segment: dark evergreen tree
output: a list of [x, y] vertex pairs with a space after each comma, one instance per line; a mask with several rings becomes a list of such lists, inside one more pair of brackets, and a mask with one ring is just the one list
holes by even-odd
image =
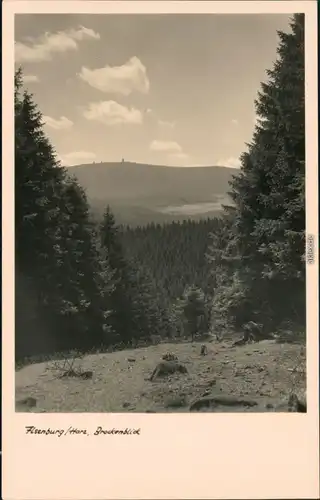
[[134, 264], [131, 260], [130, 264], [131, 272], [131, 294], [133, 306], [133, 313], [134, 331], [138, 332], [134, 336], [139, 339], [150, 339], [151, 335], [159, 335], [163, 337], [167, 337], [169, 333], [169, 326], [166, 312], [161, 306], [161, 300], [152, 280], [151, 272], [144, 265]]
[[[27, 272], [31, 268], [33, 273], [38, 268], [42, 272], [46, 266], [48, 272], [54, 261], [54, 246], [56, 234], [61, 220], [60, 204], [62, 184], [65, 176], [65, 171], [61, 168], [56, 160], [53, 150], [43, 132], [41, 115], [33, 101], [31, 95], [25, 91], [21, 97], [22, 75], [18, 70], [15, 81], [15, 218], [17, 263], [22, 270]], [[45, 279], [51, 278], [49, 273], [45, 273]]]
[[100, 225], [100, 237], [102, 247], [106, 249], [108, 256], [108, 261], [112, 270], [115, 286], [111, 298], [112, 309], [111, 320], [115, 336], [115, 341], [122, 342], [126, 344], [134, 338], [139, 337], [143, 328], [142, 321], [138, 314], [139, 309], [135, 303], [135, 297], [137, 294], [135, 290], [133, 278], [133, 273], [124, 257], [121, 243], [119, 238], [117, 225], [113, 213], [108, 205], [103, 215], [103, 219]]
[[[68, 177], [66, 172], [57, 160], [54, 150], [43, 131], [42, 116], [28, 91], [22, 92], [23, 81], [21, 69], [15, 73], [15, 223], [16, 249], [16, 272], [18, 279], [17, 283], [24, 283], [24, 289], [30, 288], [43, 322], [54, 332], [56, 349], [65, 348], [88, 348], [105, 342], [108, 329], [108, 297], [111, 284], [110, 271], [100, 257], [95, 243], [85, 194], [75, 182]], [[21, 294], [17, 293], [16, 316], [23, 315]], [[32, 332], [24, 331], [22, 326], [16, 332], [16, 336], [32, 335]], [[27, 345], [27, 341], [19, 344]]]
[[184, 292], [180, 305], [182, 311], [186, 332], [191, 335], [192, 341], [196, 335], [202, 331], [201, 324], [203, 320], [205, 313], [205, 298], [204, 294], [202, 290], [194, 286], [188, 286]]
[[121, 273], [126, 266], [126, 262], [123, 253], [122, 245], [121, 244], [118, 233], [119, 233], [119, 229], [116, 223], [114, 215], [109, 205], [108, 205], [103, 215], [103, 218], [100, 227], [101, 242], [102, 246], [108, 250], [108, 254], [109, 262], [111, 266], [120, 277]]
[[[15, 119], [15, 258], [16, 285], [25, 284], [24, 290], [29, 289], [34, 299], [33, 310], [43, 317], [46, 327], [42, 335], [47, 335], [49, 330], [59, 331], [57, 317], [51, 313], [54, 309], [59, 310], [61, 305], [54, 281], [56, 262], [55, 246], [56, 240], [56, 234], [61, 222], [61, 216], [59, 205], [62, 185], [65, 173], [59, 166], [55, 159], [54, 153], [42, 130], [41, 114], [34, 103], [31, 95], [23, 91], [22, 69], [15, 73], [15, 91], [14, 95]], [[25, 330], [20, 318], [27, 316], [20, 291], [16, 289], [16, 346], [22, 345], [28, 346], [27, 340], [20, 337], [33, 334]], [[17, 351], [16, 356], [23, 355], [25, 351]], [[54, 346], [59, 347], [59, 340], [55, 339]]]
[[[236, 326], [251, 319], [259, 319], [268, 328], [274, 328], [287, 318], [305, 324], [305, 269], [304, 254], [305, 242], [305, 127], [304, 104], [304, 15], [293, 16], [290, 33], [279, 32], [278, 58], [272, 70], [267, 72], [269, 79], [268, 83], [263, 83], [256, 102], [256, 109], [259, 119], [253, 138], [247, 152], [242, 155], [240, 174], [232, 179], [230, 195], [235, 205], [233, 227], [223, 255], [225, 274], [228, 278], [223, 290], [219, 291], [220, 298], [215, 305], [216, 310], [224, 308]], [[230, 264], [233, 271], [230, 275]]]
[[[93, 222], [90, 217], [89, 207], [85, 193], [83, 189], [74, 178], [67, 178], [64, 184], [62, 198], [64, 205], [63, 213], [64, 222], [59, 231], [59, 241], [63, 245], [57, 245], [57, 250], [60, 254], [59, 260], [61, 273], [59, 277], [59, 285], [64, 297], [62, 314], [71, 320], [72, 333], [79, 339], [82, 334], [81, 346], [85, 347], [107, 345], [112, 341], [112, 331], [110, 318], [112, 310], [111, 295], [114, 289], [113, 275], [108, 260], [108, 256], [99, 250], [98, 236]], [[77, 338], [71, 342], [77, 342]]]

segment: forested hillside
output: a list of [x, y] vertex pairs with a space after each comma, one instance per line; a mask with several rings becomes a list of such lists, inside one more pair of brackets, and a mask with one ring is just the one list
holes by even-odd
[[[42, 116], [29, 92], [23, 90], [23, 76], [20, 68], [15, 75], [15, 171], [16, 299], [16, 358], [71, 349], [86, 350], [94, 348], [105, 348], [120, 340], [126, 342], [134, 338], [148, 337], [153, 329], [156, 318], [154, 310], [156, 303], [148, 289], [148, 285], [140, 268], [131, 269], [122, 258], [121, 249], [117, 247], [117, 237], [113, 238], [112, 222], [106, 217], [99, 228], [91, 218], [86, 195], [79, 183], [62, 168], [56, 158], [55, 152], [43, 131]], [[127, 324], [118, 325], [114, 318], [124, 316], [128, 318]]]
[[170, 302], [178, 297], [182, 296], [184, 290], [187, 285], [193, 284], [210, 293], [210, 277], [211, 267], [206, 257], [206, 253], [210, 242], [210, 233], [217, 231], [221, 222], [217, 218], [200, 221], [193, 221], [187, 220], [181, 223], [177, 222], [162, 225], [151, 224], [133, 229], [129, 227], [122, 228], [121, 235], [122, 244], [128, 258], [144, 263], [150, 270], [158, 288], [162, 289], [165, 301]]
[[211, 330], [218, 334], [242, 331], [244, 324], [254, 320], [266, 335], [285, 329], [291, 334], [305, 331], [305, 149], [304, 108], [304, 15], [294, 15], [291, 33], [279, 33], [278, 60], [267, 73], [268, 81], [262, 84], [255, 104], [259, 120], [251, 142], [242, 156], [240, 173], [230, 181], [230, 203], [219, 218], [161, 225], [151, 224], [133, 229], [121, 226], [106, 201], [104, 212], [98, 223], [91, 218], [89, 202], [83, 186], [60, 165], [53, 148], [43, 130], [42, 116], [31, 94], [23, 89], [23, 77], [21, 69], [15, 74], [15, 198], [16, 264], [16, 358], [71, 349], [86, 351], [93, 349], [106, 349], [114, 345], [142, 341], [147, 343], [154, 334], [164, 338], [195, 334]]
[[221, 204], [231, 200], [227, 198], [228, 183], [236, 170], [231, 168], [209, 166], [205, 167], [197, 167], [179, 168], [157, 165], [148, 165], [124, 161], [117, 163], [94, 163], [69, 167], [68, 171], [74, 175], [86, 191], [93, 213], [100, 218], [103, 213], [107, 202], [111, 206], [118, 223], [135, 226], [148, 224], [152, 222], [163, 223], [174, 221], [182, 221], [187, 218], [197, 220], [201, 218], [212, 217], [221, 213]]

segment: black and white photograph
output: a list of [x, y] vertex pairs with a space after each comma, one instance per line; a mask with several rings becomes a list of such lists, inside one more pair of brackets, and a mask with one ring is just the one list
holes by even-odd
[[26, 413], [266, 413], [307, 412], [306, 374], [307, 290], [306, 268], [314, 264], [316, 237], [306, 232], [306, 172], [318, 167], [306, 162], [305, 108], [305, 15], [299, 11], [288, 14], [267, 13], [167, 14], [15, 14], [14, 39], [15, 327], [15, 412]]

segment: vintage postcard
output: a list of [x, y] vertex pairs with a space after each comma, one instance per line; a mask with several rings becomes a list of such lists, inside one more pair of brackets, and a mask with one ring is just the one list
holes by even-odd
[[83, 499], [319, 498], [318, 163], [317, 38], [317, 6], [315, 1], [116, 1], [61, 1], [4, 1], [3, 12], [3, 498], [9, 500]]

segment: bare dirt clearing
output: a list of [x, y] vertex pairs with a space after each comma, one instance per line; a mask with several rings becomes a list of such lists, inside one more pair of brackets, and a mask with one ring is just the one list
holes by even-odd
[[[15, 379], [16, 393], [16, 411], [53, 412], [189, 412], [190, 405], [199, 398], [222, 397], [237, 397], [242, 400], [254, 400], [258, 405], [227, 405], [216, 403], [214, 408], [201, 409], [201, 411], [230, 412], [287, 411], [286, 405], [274, 409], [282, 401], [286, 401], [291, 391], [303, 393], [305, 389], [305, 373], [292, 374], [292, 370], [298, 365], [305, 367], [305, 354], [300, 345], [288, 344], [279, 344], [269, 340], [243, 346], [232, 348], [230, 343], [207, 343], [208, 353], [205, 357], [200, 355], [201, 344], [197, 342], [159, 344], [155, 346], [85, 356], [81, 362], [81, 369], [93, 371], [93, 377], [89, 380], [68, 377], [58, 378], [52, 369], [52, 361], [30, 365], [16, 371]], [[150, 376], [166, 352], [172, 352], [186, 368], [188, 373], [175, 373], [150, 381]], [[35, 404], [30, 404], [31, 398]]]

